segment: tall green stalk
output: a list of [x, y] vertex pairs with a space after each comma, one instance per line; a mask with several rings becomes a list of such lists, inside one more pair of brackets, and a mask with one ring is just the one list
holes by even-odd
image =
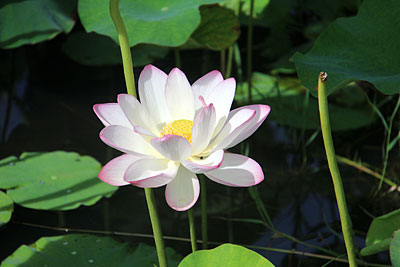
[[207, 199], [205, 179], [204, 175], [200, 175], [200, 184], [201, 212], [201, 220], [202, 228], [201, 226], [202, 232], [202, 248], [207, 250], [208, 246], [208, 226], [207, 219], [208, 221], [207, 210]]
[[[109, 4], [110, 12], [111, 16], [117, 31], [120, 45], [123, 63], [124, 73], [127, 90], [128, 94], [137, 97], [136, 93], [134, 76], [132, 60], [127, 32], [119, 11], [119, 0], [110, 0], [110, 6]], [[155, 201], [154, 194], [151, 188], [145, 188], [145, 194], [152, 226], [159, 264], [160, 267], [168, 267], [166, 256], [164, 242], [161, 229], [158, 213]]]
[[233, 222], [232, 220], [232, 192], [231, 187], [227, 186], [226, 188], [225, 186], [227, 197], [227, 222], [228, 238], [228, 242], [233, 244], [234, 240]]
[[195, 230], [195, 222], [193, 212], [193, 207], [188, 210], [189, 225], [190, 231], [190, 237], [192, 249], [192, 253], [193, 252], [197, 251], [196, 231]]
[[239, 47], [237, 43], [236, 42], [233, 46], [234, 62], [235, 60], [237, 75], [237, 79], [238, 83], [240, 83], [244, 80], [243, 79], [242, 63], [240, 51]]
[[167, 262], [165, 249], [164, 242], [161, 229], [160, 222], [159, 218], [155, 201], [154, 194], [151, 188], [145, 188], [145, 193], [151, 222], [153, 231], [154, 238], [156, 246], [157, 254], [159, 262], [160, 267], [166, 267], [168, 266]]
[[66, 223], [66, 219], [65, 212], [63, 211], [57, 211], [58, 219], [58, 227], [65, 227]]
[[175, 49], [174, 47], [174, 51], [175, 63], [176, 67], [180, 69], [182, 68], [180, 53], [179, 49], [177, 46]]
[[338, 167], [332, 138], [329, 116], [327, 95], [326, 86], [327, 75], [328, 74], [321, 72], [318, 79], [318, 99], [320, 115], [320, 120], [322, 132], [328, 163], [332, 178], [338, 207], [339, 211], [343, 234], [347, 252], [350, 267], [357, 267], [356, 249], [353, 237], [353, 233], [351, 219], [347, 207], [342, 181]]
[[119, 7], [119, 0], [110, 0], [110, 6], [109, 4], [110, 12], [111, 16], [117, 31], [121, 51], [125, 80], [128, 94], [132, 95], [136, 97], [136, 92], [134, 78], [132, 59], [128, 38], [128, 37], [124, 23], [120, 14]]
[[223, 76], [226, 80], [227, 76], [226, 78], [226, 49], [222, 49], [221, 51], [220, 49], [220, 64], [221, 72]]
[[229, 78], [231, 76], [232, 70], [233, 54], [233, 44], [230, 48], [229, 46], [227, 58], [227, 62], [225, 74], [225, 78]]
[[[236, 44], [231, 45], [228, 50], [227, 63], [226, 67], [225, 78], [229, 78], [231, 75], [232, 70], [232, 66], [234, 51], [234, 46], [237, 46], [237, 42], [234, 43]], [[240, 11], [240, 0], [235, 0], [234, 7], [234, 13], [238, 18]], [[238, 64], [238, 62], [235, 63]]]
[[248, 101], [251, 102], [252, 100], [252, 51], [253, 31], [253, 17], [254, 1], [256, 0], [250, 0], [250, 9], [248, 25], [247, 46], [247, 71], [248, 91]]

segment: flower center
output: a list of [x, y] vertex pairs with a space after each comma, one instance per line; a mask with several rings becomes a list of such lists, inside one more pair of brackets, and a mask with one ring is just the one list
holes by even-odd
[[176, 120], [172, 122], [167, 124], [162, 130], [161, 132], [161, 136], [172, 134], [172, 135], [176, 135], [184, 137], [187, 140], [191, 143], [191, 138], [193, 123], [193, 121], [184, 119], [180, 119], [182, 120]]

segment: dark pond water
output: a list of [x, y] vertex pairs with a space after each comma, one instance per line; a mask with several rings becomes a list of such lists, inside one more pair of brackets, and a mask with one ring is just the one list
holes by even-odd
[[[1, 51], [3, 76], [2, 91], [0, 100], [1, 158], [27, 151], [44, 151], [65, 150], [93, 156], [103, 164], [119, 153], [110, 149], [99, 140], [98, 134], [102, 127], [92, 110], [93, 103], [116, 102], [116, 95], [125, 91], [121, 67], [86, 67], [72, 62], [61, 53], [57, 44], [52, 46], [44, 44], [35, 48], [19, 49], [15, 52]], [[305, 131], [303, 139], [299, 130], [281, 126], [275, 121], [268, 119], [250, 140], [250, 156], [259, 162], [263, 167], [266, 179], [257, 188], [276, 229], [305, 242], [341, 253], [345, 252], [340, 233], [340, 226], [330, 177], [324, 157], [324, 153], [320, 135], [308, 148], [303, 149], [302, 142], [312, 135], [313, 131]], [[56, 212], [31, 210], [16, 206], [12, 221], [0, 230], [0, 259], [4, 259], [22, 244], [28, 244], [43, 236], [65, 234], [57, 231], [22, 225], [18, 221], [50, 226], [63, 225], [70, 228], [76, 228], [150, 234], [151, 230], [143, 190], [132, 186], [128, 186], [119, 189], [110, 199], [103, 199], [93, 206], [60, 213]], [[244, 219], [261, 219], [255, 204], [246, 188], [230, 188], [207, 181], [209, 209], [209, 240], [219, 242], [232, 241], [236, 243], [324, 254], [314, 249], [275, 235], [272, 231], [260, 224], [240, 221]], [[373, 196], [376, 180], [351, 168], [340, 165], [359, 247], [363, 248], [366, 233], [371, 220], [364, 210], [379, 215], [392, 210], [396, 200], [392, 194], [383, 193]], [[374, 162], [380, 167], [380, 147], [383, 136], [378, 122], [376, 127], [334, 134], [338, 154], [348, 156], [358, 153], [365, 161]], [[167, 206], [164, 197], [164, 188], [155, 190], [164, 235], [189, 238], [188, 226], [186, 214], [174, 211]], [[207, 72], [218, 67], [218, 54], [211, 54], [205, 64], [202, 52], [190, 51], [182, 53], [183, 69], [191, 82]], [[277, 266], [323, 266], [329, 259], [320, 259], [258, 249], [256, 251], [267, 257]], [[185, 256], [191, 251], [189, 242], [167, 240], [166, 244]], [[154, 64], [167, 72], [174, 66], [172, 53], [167, 58]], [[119, 236], [115, 238], [133, 243], [142, 242], [153, 244], [152, 238], [144, 238]], [[388, 263], [388, 254], [365, 259], [373, 262]], [[236, 219], [231, 222], [233, 235], [229, 236], [227, 216]], [[194, 210], [198, 216], [201, 208], [199, 201]], [[329, 266], [347, 266], [333, 261]], [[142, 68], [136, 68], [136, 76]], [[391, 160], [397, 159], [395, 153]]]

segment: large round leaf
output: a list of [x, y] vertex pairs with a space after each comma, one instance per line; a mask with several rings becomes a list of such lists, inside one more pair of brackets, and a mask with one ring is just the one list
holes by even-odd
[[4, 192], [0, 191], [0, 227], [7, 223], [10, 220], [13, 210], [14, 207], [12, 199], [6, 194]]
[[314, 95], [319, 72], [324, 71], [328, 73], [327, 89], [328, 93], [352, 81], [363, 80], [373, 83], [378, 90], [386, 94], [394, 94], [400, 92], [400, 49], [400, 34], [400, 1], [396, 0], [379, 1], [375, 0], [364, 0], [356, 17], [348, 18], [339, 18], [328, 27], [320, 36], [311, 50], [307, 54], [296, 53], [293, 58], [300, 78], [305, 85]]
[[394, 233], [393, 239], [390, 246], [390, 254], [392, 265], [392, 266], [397, 267], [395, 266], [400, 266], [400, 230]]
[[80, 156], [78, 153], [59, 151], [47, 153], [23, 153], [19, 159], [13, 156], [0, 161], [0, 188], [7, 189], [7, 194], [18, 204], [28, 208], [51, 210], [67, 210], [76, 208], [82, 205], [94, 205], [102, 196], [110, 196], [119, 188], [111, 186], [99, 180], [97, 176], [102, 166], [94, 159], [88, 156]]
[[382, 251], [388, 250], [390, 245], [393, 233], [400, 228], [400, 209], [399, 209], [375, 218], [374, 219], [369, 228], [366, 239], [366, 247], [361, 250], [361, 255], [366, 256], [378, 253]]
[[[271, 106], [272, 110], [270, 118], [276, 120], [281, 124], [302, 129], [320, 129], [320, 124], [318, 101], [314, 97], [310, 97], [307, 102], [305, 93], [306, 89], [300, 83], [299, 79], [289, 77], [279, 78], [260, 73], [254, 73], [252, 78], [253, 86], [252, 100], [256, 103], [262, 102]], [[337, 131], [356, 129], [371, 124], [375, 119], [374, 113], [364, 100], [359, 88], [355, 87], [352, 90], [352, 97], [348, 97], [344, 94], [336, 95], [335, 99], [338, 104], [329, 104], [330, 117], [332, 130]], [[247, 89], [247, 83], [243, 83], [238, 85], [235, 98], [239, 103], [246, 103], [248, 98]], [[346, 97], [345, 101], [347, 105], [343, 103], [343, 97]], [[361, 99], [357, 97], [357, 95], [361, 95]]]
[[[127, 244], [118, 242], [109, 237], [102, 237], [91, 235], [72, 234], [68, 235], [51, 237], [43, 237], [30, 246], [24, 245], [20, 247], [11, 255], [2, 262], [2, 267], [26, 266], [57, 266], [61, 267], [66, 266], [94, 266], [105, 267], [114, 266], [118, 267], [139, 266], [154, 266], [158, 265], [156, 249], [144, 244], [139, 244], [133, 252]], [[181, 258], [177, 253], [170, 248], [166, 248], [166, 252], [169, 266], [177, 266]]]
[[377, 243], [364, 247], [360, 252], [361, 256], [368, 256], [376, 254], [389, 249], [392, 238], [387, 238]]
[[[252, 0], [222, 0], [221, 5], [231, 9], [236, 10], [238, 6], [238, 1], [240, 6], [240, 11], [244, 13], [244, 14], [248, 16], [250, 15], [251, 3]], [[270, 1], [271, 0], [258, 0], [256, 1], [252, 1], [254, 2], [253, 11], [253, 18], [257, 18], [267, 7]]]
[[[119, 46], [114, 41], [108, 37], [92, 33], [76, 32], [69, 35], [62, 48], [64, 53], [66, 53], [70, 58], [79, 63], [85, 65], [94, 66], [111, 65], [122, 64], [121, 53]], [[168, 54], [169, 48], [152, 45], [142, 44], [131, 48], [131, 52], [133, 59], [133, 63], [135, 67], [142, 66], [152, 63], [154, 60], [163, 58]]]
[[72, 28], [75, 22], [72, 16], [72, 12], [76, 7], [76, 0], [61, 1], [59, 0], [2, 0], [0, 4], [0, 48], [13, 48], [28, 44], [33, 44], [54, 38], [57, 34], [64, 32], [68, 33]]
[[366, 246], [378, 243], [382, 241], [387, 238], [391, 238], [394, 231], [400, 229], [400, 209], [391, 212], [375, 218], [372, 222], [369, 228], [366, 239]]
[[202, 250], [192, 253], [183, 259], [183, 260], [179, 265], [179, 267], [210, 267], [219, 266], [240, 267], [244, 266], [261, 267], [273, 267], [274, 265], [265, 258], [259, 254], [253, 251], [248, 249], [241, 246], [230, 244], [224, 244], [214, 249], [208, 250]]
[[201, 16], [201, 23], [195, 31], [192, 36], [195, 41], [200, 44], [214, 50], [220, 50], [228, 48], [235, 43], [239, 36], [239, 23], [238, 19], [232, 11], [226, 8], [218, 6], [204, 6], [200, 8]]
[[[220, 0], [151, 0], [134, 0], [136, 1], [120, 0], [120, 7], [121, 14], [128, 32], [130, 47], [140, 43], [146, 43], [173, 47], [181, 45], [185, 43], [196, 28], [200, 23], [200, 14], [198, 9], [200, 5], [215, 3]], [[83, 25], [87, 32], [95, 32], [109, 36], [117, 42], [117, 34], [109, 12], [109, 0], [79, 0], [78, 5], [79, 15]]]

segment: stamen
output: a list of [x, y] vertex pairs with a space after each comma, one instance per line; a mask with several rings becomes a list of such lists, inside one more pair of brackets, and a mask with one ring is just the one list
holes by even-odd
[[162, 130], [161, 132], [161, 136], [168, 135], [176, 135], [181, 136], [188, 140], [191, 144], [191, 138], [193, 123], [194, 122], [189, 120], [183, 119], [179, 120], [176, 120], [172, 122], [167, 124]]

